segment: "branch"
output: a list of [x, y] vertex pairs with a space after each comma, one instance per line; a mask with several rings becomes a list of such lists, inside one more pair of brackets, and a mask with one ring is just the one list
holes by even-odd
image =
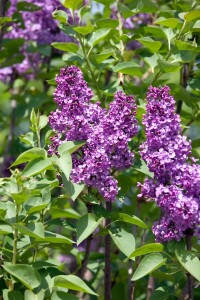
[[155, 282], [154, 277], [153, 277], [150, 275], [149, 277], [147, 289], [147, 293], [146, 300], [150, 300], [150, 298], [154, 290]]

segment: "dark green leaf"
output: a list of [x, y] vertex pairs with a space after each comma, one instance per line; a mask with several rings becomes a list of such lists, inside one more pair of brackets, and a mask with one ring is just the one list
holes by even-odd
[[123, 62], [121, 63], [120, 63], [116, 65], [112, 68], [114, 72], [118, 72], [124, 74], [135, 76], [142, 76], [143, 74], [142, 68], [140, 66], [133, 62]]
[[92, 33], [92, 35], [89, 41], [89, 44], [92, 46], [94, 46], [105, 39], [108, 35], [110, 33], [110, 29], [100, 29]]
[[96, 22], [97, 27], [100, 28], [115, 28], [119, 25], [119, 21], [114, 19], [106, 18], [108, 19], [98, 19]]
[[190, 251], [189, 251], [182, 249], [177, 249], [175, 252], [177, 258], [181, 265], [193, 276], [199, 281], [200, 281], [200, 261], [196, 255]]
[[128, 232], [122, 228], [118, 228], [116, 229], [110, 230], [109, 232], [114, 242], [119, 249], [128, 257], [129, 257], [131, 253], [135, 250], [135, 239], [132, 233]]
[[21, 1], [17, 3], [17, 9], [20, 11], [25, 11], [32, 12], [37, 11], [42, 9], [43, 8], [39, 6], [29, 2], [23, 1]]
[[158, 243], [151, 243], [153, 244], [148, 244], [136, 249], [130, 256], [130, 258], [138, 256], [147, 254], [153, 252], [162, 252], [164, 248], [162, 244]]
[[89, 213], [87, 214], [86, 214], [79, 219], [77, 225], [77, 245], [78, 245], [84, 240], [91, 234], [94, 232], [99, 225], [103, 218], [100, 218], [100, 219], [96, 221], [95, 215], [91, 214], [93, 213]]
[[116, 220], [117, 220], [132, 224], [136, 225], [143, 228], [148, 228], [148, 226], [141, 220], [136, 216], [132, 216], [122, 213], [116, 213], [118, 214], [114, 214], [115, 221]]
[[138, 267], [134, 273], [132, 278], [131, 281], [135, 281], [143, 277], [152, 272], [160, 267], [165, 264], [166, 261], [161, 254], [157, 253], [153, 253], [144, 257], [140, 263]]
[[74, 43], [60, 42], [55, 42], [51, 44], [54, 48], [67, 52], [71, 52], [76, 53], [78, 51], [79, 47], [78, 45]]
[[90, 289], [84, 282], [83, 280], [82, 280], [78, 277], [74, 275], [64, 275], [62, 276], [58, 276], [54, 277], [54, 285], [57, 287], [61, 287], [66, 288], [72, 290], [78, 291], [90, 294], [98, 296], [95, 292]]

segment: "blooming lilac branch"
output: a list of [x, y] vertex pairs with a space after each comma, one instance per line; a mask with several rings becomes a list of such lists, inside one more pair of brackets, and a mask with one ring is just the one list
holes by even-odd
[[135, 118], [136, 110], [136, 106], [132, 96], [127, 96], [122, 92], [117, 92], [113, 101], [109, 106], [108, 110], [102, 108], [99, 102], [95, 103], [90, 102], [93, 95], [91, 90], [83, 79], [83, 75], [80, 69], [74, 66], [61, 69], [60, 74], [56, 77], [57, 87], [54, 94], [54, 100], [58, 105], [58, 109], [50, 114], [50, 124], [55, 133], [52, 139], [52, 143], [49, 148], [50, 155], [56, 152], [59, 145], [66, 141], [75, 140], [86, 140], [86, 145], [79, 151], [74, 153], [72, 157], [73, 161], [73, 168], [71, 174], [71, 179], [77, 183], [84, 183], [88, 186], [97, 189], [106, 200], [113, 201], [118, 193], [118, 189], [117, 180], [113, 177], [113, 172], [127, 168], [131, 166], [134, 156], [128, 147], [128, 143], [137, 132], [137, 122]]
[[147, 112], [142, 122], [145, 126], [146, 136], [147, 140], [141, 145], [141, 155], [148, 165], [150, 171], [154, 173], [154, 179], [146, 179], [143, 185], [140, 182], [138, 185], [141, 189], [141, 193], [140, 197], [155, 201], [162, 211], [162, 219], [154, 224], [153, 229], [157, 241], [168, 241], [174, 239], [178, 240], [187, 235], [188, 230], [194, 234], [199, 234], [198, 226], [200, 222], [200, 192], [199, 188], [200, 180], [200, 166], [194, 163], [190, 163], [189, 159], [194, 162], [196, 160], [190, 157], [191, 149], [191, 141], [187, 141], [186, 137], [181, 135], [180, 117], [175, 112], [175, 102], [173, 98], [169, 93], [170, 89], [166, 86], [162, 88], [150, 87], [147, 96], [148, 103], [147, 106]]

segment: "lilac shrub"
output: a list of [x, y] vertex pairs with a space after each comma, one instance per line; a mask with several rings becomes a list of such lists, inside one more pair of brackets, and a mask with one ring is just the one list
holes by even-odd
[[[28, 0], [25, 2], [29, 2], [36, 5], [42, 9], [32, 12], [26, 11], [22, 11], [21, 14], [23, 21], [23, 25], [19, 22], [12, 22], [12, 29], [8, 32], [4, 34], [4, 39], [16, 39], [21, 38], [25, 40], [24, 44], [21, 48], [21, 52], [24, 56], [24, 60], [20, 63], [16, 64], [13, 66], [0, 69], [0, 79], [5, 82], [7, 82], [14, 71], [21, 75], [26, 73], [29, 69], [35, 71], [31, 73], [31, 77], [34, 77], [35, 74], [43, 60], [42, 55], [38, 53], [34, 53], [27, 51], [27, 49], [31, 42], [35, 42], [39, 45], [48, 45], [54, 42], [60, 42], [69, 41], [72, 39], [60, 30], [58, 26], [57, 21], [53, 20], [52, 15], [53, 11], [57, 9], [61, 9], [62, 7], [61, 3], [57, 0], [47, 0], [43, 1], [39, 0], [34, 0], [32, 1]], [[10, 1], [10, 5], [11, 4], [7, 12], [7, 17], [12, 17], [17, 11], [17, 3], [20, 1], [12, 0]]]
[[86, 144], [78, 151], [73, 154], [73, 168], [71, 174], [71, 179], [76, 183], [84, 183], [88, 186], [98, 189], [99, 193], [107, 200], [113, 201], [118, 193], [118, 186], [117, 181], [114, 177], [114, 172], [131, 166], [134, 156], [128, 147], [128, 143], [137, 132], [137, 122], [135, 118], [136, 112], [136, 105], [132, 96], [127, 96], [121, 91], [117, 92], [114, 97], [114, 101], [110, 103], [108, 110], [101, 107], [100, 102], [92, 103], [91, 99], [93, 95], [92, 91], [87, 85], [83, 77], [81, 70], [75, 66], [72, 66], [61, 69], [60, 74], [56, 76], [57, 87], [54, 94], [54, 99], [58, 106], [57, 110], [51, 113], [49, 118], [50, 124], [55, 133], [52, 139], [52, 143], [49, 148], [49, 154], [55, 153], [59, 145], [66, 141], [85, 140]]
[[146, 114], [143, 119], [143, 123], [145, 126], [146, 136], [146, 140], [140, 147], [140, 153], [143, 159], [147, 164], [150, 171], [154, 173], [154, 178], [145, 180], [144, 184], [139, 183], [138, 185], [141, 189], [141, 193], [138, 197], [143, 197], [149, 200], [154, 200], [161, 209], [162, 213], [161, 221], [155, 223], [153, 227], [153, 232], [156, 236], [156, 240], [165, 242], [174, 239], [179, 240], [187, 234], [197, 234], [200, 221], [200, 166], [194, 163], [195, 159], [190, 156], [191, 152], [191, 141], [187, 141], [186, 137], [181, 135], [180, 117], [175, 112], [175, 101], [169, 93], [170, 91], [169, 87], [150, 87], [147, 96], [148, 101]]

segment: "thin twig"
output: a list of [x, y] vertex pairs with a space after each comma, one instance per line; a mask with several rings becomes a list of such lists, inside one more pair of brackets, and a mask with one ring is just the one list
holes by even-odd
[[[104, 295], [106, 300], [111, 300], [111, 252], [111, 238], [109, 232], [105, 237], [105, 271], [104, 284], [105, 282], [104, 291]], [[106, 208], [108, 212], [111, 212], [112, 208], [112, 203], [109, 201], [107, 201], [106, 204]], [[111, 223], [111, 220], [109, 216], [107, 219], [106, 217], [106, 222], [105, 224], [106, 226]]]

